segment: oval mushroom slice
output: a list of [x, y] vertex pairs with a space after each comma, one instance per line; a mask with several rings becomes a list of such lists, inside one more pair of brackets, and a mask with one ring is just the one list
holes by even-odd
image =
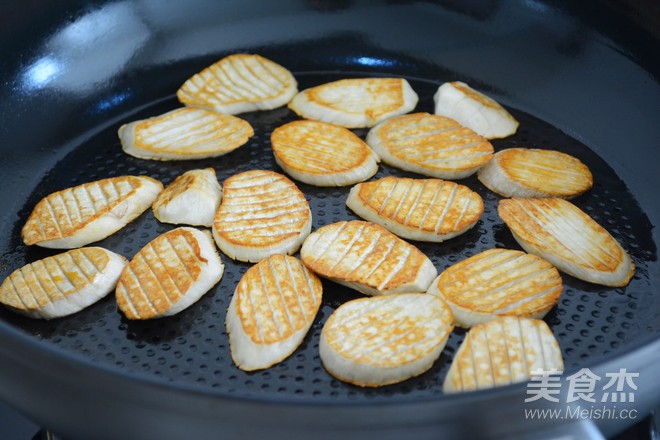
[[134, 157], [166, 161], [171, 160], [190, 160], [221, 156], [235, 150], [245, 144], [254, 133], [253, 129], [248, 122], [237, 117], [198, 108], [180, 108], [158, 116], [125, 124], [120, 127], [118, 133], [124, 152]]
[[238, 283], [227, 312], [226, 323], [232, 357], [236, 365], [243, 370], [248, 371], [267, 368], [287, 358], [301, 343], [308, 331], [321, 304], [322, 288], [320, 280], [303, 266], [299, 260], [293, 257], [278, 254], [263, 259], [247, 271]]
[[155, 217], [160, 221], [165, 223], [198, 225], [211, 227], [216, 212], [222, 197], [222, 188], [218, 182], [213, 168], [208, 168], [188, 171], [179, 176], [159, 194], [152, 206]]
[[377, 223], [401, 237], [413, 240], [440, 242], [458, 236], [473, 227], [482, 215], [484, 207], [481, 197], [466, 186], [437, 179], [423, 179], [399, 178], [390, 176], [374, 181], [358, 184], [352, 188], [346, 201], [348, 207], [364, 219]]
[[98, 301], [114, 289], [127, 261], [124, 257], [99, 247], [89, 247], [69, 251], [42, 259], [26, 265], [10, 274], [0, 286], [0, 302], [13, 311], [34, 318], [49, 319], [71, 315]]
[[576, 158], [567, 154], [552, 150], [529, 149], [521, 148], [512, 148], [499, 151], [493, 156], [492, 160], [479, 170], [478, 175], [479, 180], [490, 190], [506, 197], [556, 197], [568, 199], [578, 196], [592, 187], [593, 183], [593, 178], [589, 168]]
[[276, 162], [288, 174], [295, 179], [315, 186], [342, 186], [364, 181], [377, 173], [379, 157], [360, 138], [348, 129], [324, 122], [303, 120], [290, 122], [274, 130], [271, 136], [271, 143]]
[[80, 247], [105, 238], [117, 231], [147, 210], [164, 186], [158, 181], [144, 176], [124, 176], [105, 179], [58, 191], [47, 196], [38, 203], [28, 218], [22, 230], [22, 238], [26, 245], [36, 245], [48, 248], [66, 249]]
[[453, 328], [451, 311], [443, 301], [432, 295], [416, 293], [408, 293], [352, 300], [340, 306], [328, 319], [323, 328], [319, 344], [320, 357], [325, 368], [333, 376], [340, 380], [363, 387], [375, 387], [396, 383], [421, 374], [428, 370], [440, 355]]
[[463, 82], [457, 81], [442, 84], [434, 96], [436, 114], [446, 116], [455, 120], [464, 126], [470, 128], [479, 134], [489, 139], [502, 138], [515, 134], [519, 124], [501, 105], [491, 98], [473, 89]]
[[187, 106], [200, 107], [228, 114], [235, 114], [260, 110], [270, 110], [287, 104], [297, 92], [297, 83], [291, 72], [280, 65], [259, 55], [253, 54], [233, 54], [222, 59], [193, 76], [185, 82], [177, 92], [177, 96], [180, 102]]
[[634, 274], [634, 264], [628, 254], [621, 246], [606, 230], [580, 209], [566, 200], [555, 198], [513, 198], [501, 200], [498, 207], [499, 216], [508, 226], [517, 242], [528, 252], [544, 258], [560, 270], [585, 281], [608, 286], [626, 286]]
[[543, 371], [563, 371], [564, 367], [561, 352], [557, 341], [546, 323], [542, 320], [507, 316], [498, 318], [475, 326], [466, 335], [454, 358], [443, 384], [443, 392], [452, 393], [491, 388], [529, 380], [534, 372]]
[[303, 193], [287, 178], [279, 173], [263, 170], [253, 170], [232, 176], [224, 182], [224, 196], [213, 223], [213, 235], [218, 246], [224, 253], [236, 260], [255, 262], [275, 253], [290, 254], [296, 252], [311, 230], [311, 211]]
[[439, 296], [445, 300], [452, 310], [455, 324], [461, 327], [468, 328], [501, 315], [522, 316], [541, 319], [558, 301], [562, 291], [562, 280], [558, 272], [551, 264], [539, 257], [521, 251], [502, 249], [491, 249], [475, 255], [448, 268], [431, 284], [428, 293]]
[[306, 266], [319, 275], [368, 295], [380, 295], [394, 293], [425, 292], [437, 274], [434, 264], [420, 250], [375, 223], [360, 221], [343, 221], [322, 227], [310, 235], [305, 241], [301, 249], [301, 259]]
[[405, 79], [397, 78], [360, 78], [358, 79], [344, 79], [328, 83], [307, 89], [297, 94], [289, 104], [289, 108], [303, 118], [317, 120], [332, 123], [349, 128], [370, 127], [390, 117], [406, 113], [414, 109], [418, 101], [418, 96]]
[[458, 179], [470, 176], [491, 159], [493, 154], [493, 147], [488, 140], [450, 118], [426, 113], [416, 113], [388, 119], [371, 129], [366, 138], [367, 143], [385, 163], [401, 169], [443, 179]]
[[180, 312], [196, 302], [222, 278], [224, 268], [210, 234], [190, 227], [181, 227], [162, 234], [150, 242], [135, 255], [123, 272], [116, 288], [116, 298], [119, 308], [128, 319], [141, 320], [170, 316]]

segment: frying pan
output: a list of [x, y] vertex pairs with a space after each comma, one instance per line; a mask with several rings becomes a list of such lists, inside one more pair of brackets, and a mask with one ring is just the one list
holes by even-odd
[[[465, 333], [456, 330], [443, 354], [428, 373], [400, 384], [378, 389], [363, 389], [337, 382], [323, 370], [317, 352], [319, 331], [332, 310], [358, 294], [328, 282], [324, 284], [324, 303], [306, 340], [290, 358], [266, 371], [244, 373], [232, 366], [224, 325], [224, 313], [235, 284], [249, 266], [222, 258], [228, 267], [221, 283], [191, 308], [174, 317], [143, 323], [128, 322], [120, 315], [111, 296], [75, 316], [46, 322], [34, 321], [0, 310], [0, 398], [42, 425], [69, 439], [286, 438], [401, 438], [448, 438], [556, 437], [568, 433], [578, 438], [610, 437], [641, 418], [660, 402], [657, 366], [660, 361], [660, 274], [657, 251], [660, 210], [655, 189], [660, 187], [656, 142], [660, 137], [660, 58], [658, 4], [637, 2], [448, 0], [434, 2], [284, 1], [279, 2], [194, 0], [185, 2], [131, 1], [55, 2], [30, 0], [0, 6], [2, 70], [0, 135], [2, 156], [0, 274], [3, 278], [20, 266], [54, 252], [22, 245], [19, 230], [35, 203], [46, 194], [72, 185], [121, 174], [146, 174], [168, 183], [186, 169], [214, 166], [221, 181], [234, 173], [256, 168], [277, 169], [270, 152], [269, 133], [277, 126], [296, 117], [286, 108], [242, 115], [255, 126], [256, 136], [245, 146], [222, 158], [180, 163], [161, 163], [130, 158], [121, 152], [115, 132], [121, 123], [177, 108], [174, 92], [188, 77], [229, 53], [257, 52], [291, 69], [301, 89], [341, 77], [406, 76], [420, 96], [418, 111], [433, 111], [432, 94], [441, 82], [461, 79], [507, 106], [522, 125], [518, 135], [494, 143], [496, 149], [511, 147], [555, 148], [576, 155], [591, 167], [595, 177], [594, 189], [574, 201], [602, 224], [629, 250], [638, 268], [628, 288], [603, 288], [564, 276], [565, 290], [558, 306], [546, 317], [561, 346], [569, 374], [585, 367], [602, 377], [623, 368], [638, 373], [634, 402], [618, 403], [617, 408], [635, 411], [636, 418], [526, 419], [524, 409], [550, 407], [549, 402], [524, 403], [526, 384], [457, 395], [442, 395], [441, 384], [453, 356]], [[417, 243], [439, 270], [489, 247], [518, 247], [495, 213], [498, 199], [472, 178], [462, 181], [483, 196], [487, 210], [475, 229], [443, 245]], [[155, 236], [169, 229], [148, 212], [118, 233], [98, 243], [130, 257]], [[300, 184], [312, 207], [315, 227], [354, 216], [343, 206], [347, 189], [322, 189]], [[377, 177], [408, 174], [382, 165]]]

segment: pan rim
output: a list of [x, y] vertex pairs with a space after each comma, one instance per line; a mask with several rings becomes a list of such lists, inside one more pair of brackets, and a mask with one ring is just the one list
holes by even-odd
[[[177, 381], [169, 382], [135, 371], [121, 371], [103, 363], [97, 362], [78, 354], [56, 348], [44, 341], [40, 341], [14, 328], [0, 320], [0, 335], [14, 339], [5, 344], [16, 343], [63, 363], [68, 367], [78, 367], [91, 368], [94, 373], [104, 375], [107, 380], [121, 381], [121, 385], [129, 385], [136, 382], [151, 387], [170, 390], [192, 396], [205, 397], [250, 403], [286, 405], [304, 407], [312, 405], [316, 407], [371, 407], [439, 402], [450, 404], [466, 404], [472, 401], [482, 401], [489, 397], [513, 396], [525, 394], [519, 392], [525, 389], [527, 382], [515, 383], [499, 387], [478, 390], [465, 393], [444, 394], [408, 399], [396, 399], [392, 403], [385, 400], [371, 401], [358, 401], [344, 400], [340, 402], [324, 399], [306, 397], [298, 399], [285, 395], [274, 398], [268, 395], [261, 398], [256, 395], [235, 395], [208, 387], [196, 386]], [[579, 366], [566, 369], [563, 374], [573, 373], [583, 368], [594, 370], [601, 370], [608, 364], [625, 364], [640, 353], [658, 345], [658, 361], [660, 361], [660, 335], [651, 335], [613, 352], [601, 356], [596, 362], [589, 360]]]

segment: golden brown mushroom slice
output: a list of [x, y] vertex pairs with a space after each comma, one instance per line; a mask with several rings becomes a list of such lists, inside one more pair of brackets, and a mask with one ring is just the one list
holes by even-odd
[[340, 306], [329, 318], [323, 328], [319, 344], [320, 357], [326, 370], [337, 379], [362, 387], [376, 387], [400, 382], [423, 373], [429, 369], [440, 355], [453, 328], [451, 311], [445, 303], [435, 296], [422, 293], [407, 293], [352, 300]]
[[528, 252], [543, 258], [562, 271], [582, 280], [607, 286], [626, 286], [633, 276], [635, 267], [629, 255], [611, 235], [588, 215], [570, 202], [556, 198], [512, 198], [499, 201], [498, 214], [509, 228], [517, 242]]
[[558, 151], [548, 150], [517, 148], [512, 148], [499, 151], [493, 156], [492, 160], [479, 170], [478, 175], [479, 180], [490, 190], [506, 197], [554, 197], [570, 199], [579, 195], [590, 189], [593, 184], [593, 177], [588, 167], [575, 157]]
[[382, 161], [394, 167], [432, 177], [444, 179], [460, 179], [470, 176], [491, 160], [494, 149], [489, 141], [472, 130], [447, 117], [422, 113], [416, 113], [388, 119], [371, 129], [366, 140], [369, 146], [378, 154]]
[[122, 256], [100, 247], [84, 247], [42, 259], [23, 266], [8, 276], [0, 286], [0, 302], [13, 311], [34, 318], [51, 319], [70, 315], [81, 310], [103, 298], [114, 289], [124, 268], [129, 262]]
[[515, 250], [501, 249], [491, 249], [475, 255], [448, 268], [431, 284], [428, 293], [437, 295], [444, 299], [453, 311], [455, 324], [461, 327], [468, 328], [500, 316], [519, 316], [537, 318], [542, 318], [558, 301], [563, 289], [562, 280], [556, 268], [540, 257]]
[[357, 214], [366, 220], [379, 224], [399, 236], [413, 240], [439, 242], [453, 238], [471, 229], [477, 222], [483, 213], [484, 207], [481, 197], [467, 187], [453, 182], [436, 179], [422, 179], [400, 178], [390, 176], [377, 180], [358, 184], [352, 188], [346, 201], [346, 205]]
[[177, 92], [177, 96], [180, 102], [187, 106], [204, 108], [226, 114], [236, 114], [253, 111], [273, 109], [287, 104], [297, 92], [297, 83], [290, 71], [273, 61], [256, 54], [234, 54], [225, 57], [188, 79]]
[[190, 160], [221, 156], [231, 152], [244, 145], [254, 133], [253, 129], [247, 121], [237, 117], [198, 108], [180, 108], [155, 117], [132, 122], [121, 126], [118, 132], [123, 150], [129, 155], [143, 159], [149, 159], [165, 161], [176, 160]]
[[289, 104], [289, 108], [303, 118], [332, 123], [348, 128], [371, 127], [388, 118], [409, 112], [414, 109], [418, 101], [418, 96], [406, 80], [399, 78], [360, 78], [356, 79], [344, 79], [324, 84], [304, 90], [296, 95]]
[[75, 248], [104, 239], [122, 228], [147, 210], [164, 187], [159, 181], [145, 176], [120, 176], [101, 180], [80, 185], [55, 192], [42, 199], [34, 208], [22, 230], [23, 241], [28, 245], [36, 245], [47, 248], [66, 249]]
[[158, 236], [139, 251], [133, 258], [123, 272], [116, 288], [115, 295], [119, 308], [129, 320], [142, 320], [170, 316], [178, 313], [195, 303], [221, 279], [224, 268], [210, 234], [190, 227], [180, 227]]
[[274, 130], [271, 136], [271, 143], [276, 162], [286, 173], [295, 179], [308, 184], [318, 186], [344, 186], [364, 181], [373, 176], [378, 170], [379, 157], [360, 138], [348, 129], [333, 124], [317, 121], [302, 120], [290, 122]]
[[249, 269], [241, 278], [235, 290], [227, 312], [226, 323], [232, 358], [235, 364], [243, 370], [250, 371], [267, 368], [283, 360], [293, 353], [300, 344], [311, 326], [321, 304], [322, 288], [321, 281], [296, 258], [279, 253], [265, 258]]
[[304, 195], [291, 180], [281, 174], [266, 170], [253, 170], [234, 175], [224, 182], [224, 196], [213, 222], [213, 235], [220, 250], [232, 258], [241, 261], [257, 262], [263, 258], [275, 254], [291, 254], [297, 251], [310, 232], [312, 222], [311, 211]]
[[306, 266], [319, 275], [368, 295], [379, 295], [395, 293], [424, 292], [437, 275], [437, 271], [429, 258], [416, 247], [393, 234], [381, 226], [370, 222], [358, 221], [343, 221], [319, 228], [306, 239], [301, 249], [301, 259]]
[[536, 319], [506, 316], [497, 318], [475, 326], [470, 329], [455, 356], [443, 384], [443, 392], [448, 393], [463, 392], [496, 387], [530, 380], [533, 374], [540, 372], [563, 371], [564, 367], [562, 355], [558, 343], [550, 329], [544, 321]]

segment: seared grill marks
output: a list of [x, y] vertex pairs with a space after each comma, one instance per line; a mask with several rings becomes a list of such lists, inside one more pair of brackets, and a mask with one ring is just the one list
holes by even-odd
[[494, 155], [491, 161], [479, 170], [478, 176], [480, 181], [491, 190], [506, 197], [556, 197], [569, 199], [581, 194], [591, 188], [593, 184], [593, 177], [588, 167], [576, 158], [558, 151], [520, 148], [512, 148], [499, 151]]
[[177, 96], [182, 103], [188, 106], [204, 107], [225, 113], [234, 114], [256, 110], [265, 110], [275, 108], [286, 104], [297, 91], [297, 84], [292, 74], [280, 65], [258, 55], [246, 54], [234, 54], [226, 57], [206, 68], [186, 81], [178, 91]]
[[232, 298], [226, 321], [229, 334], [232, 354], [235, 364], [245, 370], [253, 370], [268, 367], [290, 355], [301, 342], [308, 330], [321, 304], [322, 288], [320, 280], [303, 266], [297, 258], [278, 254], [263, 259], [257, 264], [249, 269], [241, 279]]
[[347, 200], [347, 206], [367, 220], [378, 223], [400, 236], [408, 239], [439, 242], [457, 236], [474, 226], [483, 212], [483, 202], [480, 196], [463, 185], [437, 179], [418, 179], [388, 177], [381, 179], [356, 185], [351, 191]]
[[444, 179], [455, 179], [469, 176], [491, 159], [493, 152], [493, 147], [487, 139], [447, 117], [422, 113], [417, 113], [389, 119], [379, 124], [370, 131], [367, 137], [367, 142], [385, 163], [402, 169]]
[[501, 317], [476, 326], [469, 331], [455, 356], [443, 386], [443, 392], [450, 393], [488, 388], [529, 380], [534, 371], [563, 370], [563, 361], [558, 342], [545, 322], [535, 319], [512, 317]]
[[248, 121], [229, 115], [198, 108], [180, 108], [152, 118], [136, 121], [122, 126], [119, 130], [119, 135], [124, 151], [133, 156], [146, 159], [169, 160], [182, 160], [221, 156], [232, 151], [245, 144], [254, 133]]
[[127, 263], [124, 258], [105, 249], [94, 247], [89, 247], [70, 251], [35, 261], [13, 272], [0, 286], [0, 302], [15, 311], [31, 317], [47, 319], [69, 315], [78, 311], [102, 298], [114, 288], [124, 267]]
[[469, 327], [500, 315], [514, 315], [540, 318], [556, 304], [562, 291], [562, 280], [556, 269], [548, 262], [536, 256], [519, 251], [500, 249], [492, 249], [480, 253], [448, 268], [432, 284], [428, 292], [439, 296], [446, 300], [454, 313], [455, 323], [462, 327]]
[[[446, 337], [452, 330], [451, 320], [446, 319], [451, 312], [446, 308], [436, 306], [431, 296], [419, 294], [389, 296], [388, 301], [363, 301], [360, 307], [355, 307], [350, 312], [340, 313], [328, 326], [325, 337], [328, 345], [337, 347], [342, 356], [359, 361], [369, 361], [372, 365], [387, 366], [395, 366], [414, 353], [428, 353], [437, 343], [435, 331]], [[424, 310], [426, 315], [416, 320], [410, 318], [410, 310]], [[420, 331], [419, 327], [424, 327], [439, 320], [443, 323], [440, 328], [436, 325], [426, 331]], [[359, 334], [365, 335], [362, 337], [355, 337]], [[396, 349], [392, 350], [392, 345], [396, 345]], [[378, 319], [368, 319], [372, 316]]]
[[327, 370], [334, 376], [342, 380], [361, 386], [379, 386], [401, 381], [420, 374], [427, 370], [438, 357], [449, 335], [453, 329], [451, 312], [444, 302], [431, 295], [415, 293], [411, 294], [398, 294], [354, 300], [342, 305], [333, 313], [324, 326], [319, 347], [321, 358]]
[[[124, 176], [101, 180], [58, 191], [47, 196], [36, 205], [22, 230], [23, 241], [28, 245], [36, 244], [44, 247], [63, 248], [74, 248], [105, 238], [120, 229], [147, 209], [163, 187], [161, 183], [148, 177]], [[103, 220], [102, 227], [90, 228], [93, 223]]]
[[615, 239], [589, 216], [574, 205], [562, 199], [539, 199], [513, 198], [500, 201], [498, 212], [500, 216], [510, 229], [518, 243], [528, 252], [538, 255], [547, 260], [560, 270], [583, 280], [610, 286], [622, 286], [627, 284], [634, 274], [634, 265], [629, 256]]
[[359, 79], [345, 79], [324, 84], [304, 90], [296, 95], [289, 104], [289, 108], [305, 119], [317, 120], [336, 124], [347, 128], [370, 127], [389, 117], [409, 112], [414, 108], [418, 101], [418, 96], [405, 79], [397, 78], [361, 78]]
[[294, 253], [311, 230], [311, 212], [304, 196], [293, 183], [283, 175], [270, 171], [256, 170], [235, 175], [224, 182], [224, 197], [214, 219], [213, 233], [219, 248], [230, 257], [243, 261], [258, 261], [262, 258], [277, 253]]
[[277, 163], [293, 178], [313, 185], [324, 186], [339, 186], [351, 184], [365, 180], [377, 172], [378, 157], [373, 152], [359, 137], [349, 130], [332, 124], [316, 121], [303, 120], [291, 122], [275, 129], [272, 134], [271, 139], [272, 147]]
[[368, 295], [376, 295], [395, 292], [424, 292], [437, 274], [432, 262], [415, 247], [392, 234], [380, 226], [369, 222], [351, 221], [332, 224], [319, 229], [306, 240], [301, 250], [301, 257], [304, 264], [316, 273], [353, 288]]
[[137, 253], [123, 272], [116, 289], [116, 298], [120, 309], [130, 319], [147, 319], [175, 314], [182, 310], [194, 302], [219, 281], [223, 271], [223, 267], [208, 234], [191, 228], [183, 227], [168, 232], [156, 238]]
[[[278, 254], [263, 260], [250, 271], [246, 273], [245, 278], [238, 287], [237, 308], [243, 320], [254, 321], [254, 326], [259, 329], [258, 334], [251, 335], [254, 342], [268, 344], [289, 337], [309, 322], [309, 318], [314, 316], [320, 304], [321, 294], [320, 281], [306, 269], [295, 258]], [[245, 309], [240, 301], [246, 301], [250, 305], [249, 310]]]

